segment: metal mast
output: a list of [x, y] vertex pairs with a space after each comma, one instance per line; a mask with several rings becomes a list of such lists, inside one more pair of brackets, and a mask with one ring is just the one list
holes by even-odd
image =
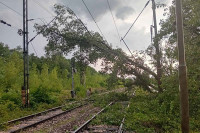
[[28, 0], [23, 0], [23, 52], [24, 68], [24, 80], [22, 88], [22, 103], [24, 107], [28, 107], [29, 103], [29, 65], [28, 48], [28, 41], [29, 43], [28, 36]]
[[155, 0], [152, 0], [153, 17], [154, 22], [154, 26], [153, 26], [155, 31], [154, 46], [156, 49], [156, 58], [157, 66], [156, 64], [157, 70], [157, 74], [158, 80], [157, 78], [158, 84], [158, 88], [160, 92], [162, 92], [161, 83], [162, 72], [161, 67], [161, 63], [160, 59], [161, 61], [161, 56], [159, 44], [157, 36], [158, 35], [157, 31], [157, 27], [156, 12], [156, 7]]
[[72, 78], [72, 84], [71, 97], [74, 98], [75, 97], [74, 84], [74, 79], [75, 65], [75, 58], [73, 56], [71, 59], [71, 64]]

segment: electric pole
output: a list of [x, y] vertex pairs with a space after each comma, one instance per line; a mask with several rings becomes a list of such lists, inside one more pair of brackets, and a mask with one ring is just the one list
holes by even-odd
[[72, 78], [72, 84], [71, 97], [74, 98], [75, 97], [74, 84], [74, 79], [75, 65], [75, 58], [73, 58], [75, 57], [71, 58], [71, 64]]
[[24, 107], [28, 107], [29, 105], [29, 65], [28, 48], [28, 40], [29, 42], [28, 37], [28, 0], [23, 0], [23, 52], [24, 68], [24, 82], [22, 88], [22, 103]]
[[157, 65], [156, 63], [157, 73], [157, 79], [159, 92], [162, 92], [163, 91], [161, 87], [161, 79], [162, 75], [161, 64], [161, 55], [158, 39], [157, 27], [156, 12], [156, 7], [155, 0], [152, 0], [153, 17], [154, 23], [154, 27], [153, 25], [155, 34], [154, 41], [154, 46], [156, 50], [156, 59]]
[[182, 1], [180, 0], [176, 0], [176, 21], [177, 29], [178, 47], [179, 65], [179, 80], [180, 94], [181, 118], [181, 125], [182, 133], [189, 133], [189, 105], [188, 96], [187, 79], [187, 70], [185, 58], [184, 38], [183, 25], [182, 8]]

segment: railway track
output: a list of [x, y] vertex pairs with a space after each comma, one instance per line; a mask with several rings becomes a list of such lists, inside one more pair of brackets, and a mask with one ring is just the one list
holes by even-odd
[[41, 112], [31, 115], [27, 116], [17, 119], [10, 121], [9, 121], [5, 124], [9, 126], [9, 129], [5, 132], [11, 133], [15, 133], [20, 132], [27, 129], [38, 125], [54, 118], [62, 115], [72, 111], [85, 105], [87, 104], [83, 104], [72, 108], [65, 111], [62, 110], [62, 107], [65, 105], [57, 107]]
[[[123, 133], [123, 128], [126, 116], [124, 114], [124, 118], [123, 118], [121, 123], [119, 127], [118, 133]], [[130, 106], [130, 101], [127, 107], [127, 110]]]
[[84, 104], [79, 106], [78, 106], [68, 110], [64, 111], [59, 107], [49, 110], [46, 112], [44, 111], [37, 114], [32, 115], [28, 116], [15, 120], [9, 122], [10, 126], [8, 130], [1, 133], [19, 133], [17, 132], [24, 133], [43, 132], [48, 132], [55, 133], [53, 132], [64, 133], [73, 131], [74, 128], [79, 126], [85, 122], [85, 120], [89, 119], [92, 115], [97, 113], [98, 114], [100, 113], [99, 110], [104, 111], [97, 107], [95, 107], [91, 104]]
[[[111, 103], [108, 105], [103, 109], [96, 114], [90, 119], [83, 124], [74, 131], [71, 133], [103, 133], [101, 132], [106, 133], [125, 133], [125, 131], [123, 131], [123, 127], [125, 119], [126, 118], [124, 114], [124, 118], [122, 120], [120, 125], [119, 126], [115, 126], [101, 125], [89, 126], [89, 123], [96, 118], [96, 116], [103, 112], [107, 107], [113, 104], [114, 103]], [[131, 103], [129, 103], [126, 108], [129, 108], [130, 104]], [[129, 133], [136, 133], [134, 132], [126, 132]]]
[[111, 102], [111, 103], [106, 106], [106, 107], [102, 109], [97, 113], [92, 116], [92, 118], [91, 118], [84, 123], [74, 131], [71, 133], [78, 133], [82, 131], [86, 128], [87, 128], [88, 124], [94, 119], [96, 118], [96, 116], [103, 112], [106, 108], [113, 104], [113, 102]]
[[[111, 103], [102, 109], [95, 107], [91, 104], [91, 105], [87, 107], [83, 107], [87, 105], [86, 104], [78, 105], [78, 106], [72, 108], [65, 111], [62, 110], [63, 106], [56, 107], [45, 111], [34, 114], [17, 119], [6, 122], [8, 123], [3, 123], [9, 127], [7, 131], [1, 132], [0, 130], [0, 133], [10, 132], [8, 133], [27, 132], [43, 131], [46, 132], [57, 132], [62, 133], [70, 131], [72, 133], [73, 129], [77, 129], [74, 133], [82, 131], [95, 117], [101, 113], [109, 106], [113, 104], [114, 103]], [[88, 100], [91, 98], [86, 98], [88, 99], [84, 99], [84, 101]], [[71, 102], [74, 103], [76, 102]]]

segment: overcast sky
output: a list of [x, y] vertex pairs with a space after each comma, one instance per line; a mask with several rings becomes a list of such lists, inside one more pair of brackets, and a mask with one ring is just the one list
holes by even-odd
[[[35, 34], [33, 26], [35, 22], [41, 24], [44, 22], [49, 22], [54, 14], [53, 9], [53, 4], [63, 4], [69, 6], [82, 20], [87, 26], [89, 30], [91, 30], [99, 32], [95, 24], [82, 2], [82, 0], [29, 0], [29, 19], [40, 18], [45, 18], [41, 20], [37, 19], [29, 23], [29, 38], [32, 38]], [[0, 1], [18, 12], [18, 14], [7, 8], [7, 7], [0, 3], [0, 19], [5, 21], [13, 26], [12, 28], [0, 23], [0, 42], [7, 44], [10, 48], [14, 48], [19, 45], [22, 46], [22, 36], [17, 35], [17, 29], [22, 28], [22, 16], [19, 14], [22, 14], [22, 0], [0, 0]], [[122, 48], [126, 53], [128, 51], [122, 42], [121, 45], [117, 34], [111, 14], [108, 7], [107, 0], [84, 0], [93, 15], [106, 38], [108, 42], [112, 44], [114, 48], [118, 47]], [[144, 6], [148, 0], [109, 0], [110, 4], [119, 32], [120, 36], [124, 36], [124, 35], [131, 25]], [[145, 50], [151, 42], [150, 35], [150, 26], [152, 23], [152, 4], [150, 3], [129, 33], [125, 39], [127, 43], [131, 50]], [[45, 38], [40, 35], [32, 42], [38, 55], [40, 56], [44, 55], [44, 47], [47, 43]], [[159, 8], [161, 9], [157, 9], [157, 18], [159, 24], [161, 18], [163, 20], [163, 8]], [[163, 3], [169, 5], [171, 4], [171, 0], [156, 0], [157, 3]], [[32, 46], [30, 46], [30, 53], [34, 52]], [[45, 9], [41, 8], [42, 5]]]

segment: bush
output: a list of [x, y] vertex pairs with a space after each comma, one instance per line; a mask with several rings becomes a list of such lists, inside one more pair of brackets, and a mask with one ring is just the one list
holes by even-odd
[[1, 99], [5, 101], [11, 101], [15, 104], [21, 106], [21, 97], [20, 93], [18, 93], [14, 91], [10, 91], [6, 93], [4, 93], [2, 94], [2, 98]]
[[127, 114], [125, 124], [126, 129], [129, 130], [139, 132], [148, 132], [146, 133], [156, 132], [160, 133], [161, 132], [176, 132], [180, 130], [180, 118], [179, 101], [176, 93], [169, 93], [174, 91], [173, 90], [166, 91], [161, 94], [149, 94], [142, 91], [136, 91], [136, 94], [131, 101], [130, 107], [127, 111]]
[[50, 104], [55, 102], [50, 96], [49, 91], [48, 93], [48, 89], [44, 88], [40, 86], [40, 87], [33, 91], [30, 96], [31, 96], [31, 102], [33, 102], [33, 104], [36, 103], [45, 103]]
[[87, 91], [85, 87], [81, 85], [79, 87], [78, 85], [75, 89], [75, 90], [77, 97], [83, 97], [81, 98], [86, 97], [86, 91]]

